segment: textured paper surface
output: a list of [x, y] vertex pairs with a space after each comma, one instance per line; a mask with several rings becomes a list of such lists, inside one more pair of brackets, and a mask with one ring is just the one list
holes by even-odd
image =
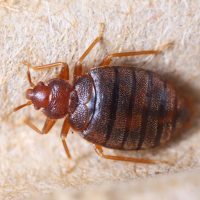
[[[152, 181], [157, 180], [157, 176], [178, 173], [183, 171], [194, 170], [200, 166], [200, 147], [199, 114], [195, 118], [192, 128], [184, 135], [164, 147], [146, 152], [124, 152], [105, 150], [110, 153], [147, 157], [153, 159], [161, 159], [173, 161], [174, 165], [170, 166], [162, 164], [156, 165], [145, 165], [110, 161], [99, 158], [95, 153], [92, 145], [85, 141], [76, 134], [70, 134], [68, 140], [69, 147], [74, 160], [70, 162], [65, 156], [59, 136], [62, 120], [54, 127], [49, 135], [45, 136], [37, 135], [23, 124], [23, 119], [29, 115], [40, 128], [45, 118], [41, 113], [31, 108], [24, 109], [9, 117], [8, 115], [12, 108], [25, 102], [24, 92], [28, 87], [28, 82], [26, 78], [26, 67], [21, 64], [24, 59], [35, 65], [39, 65], [59, 61], [68, 62], [72, 73], [74, 64], [91, 42], [98, 34], [100, 22], [105, 23], [104, 40], [91, 53], [84, 63], [87, 69], [98, 65], [108, 53], [124, 51], [148, 49], [155, 49], [169, 42], [174, 42], [174, 49], [167, 50], [164, 54], [154, 57], [150, 56], [146, 57], [118, 59], [114, 60], [113, 64], [133, 65], [135, 63], [146, 62], [143, 68], [155, 71], [176, 83], [176, 85], [188, 95], [194, 98], [197, 112], [199, 113], [200, 92], [200, 11], [200, 4], [199, 0], [155, 1], [151, 0], [143, 1], [93, 1], [88, 0], [78, 1], [21, 1], [9, 0], [0, 2], [0, 97], [0, 124], [0, 199], [22, 199], [31, 195], [40, 193], [45, 194], [53, 193], [58, 190], [64, 190], [63, 194], [66, 198], [69, 191], [85, 187], [100, 186], [108, 182], [112, 185], [125, 184], [137, 184], [142, 192], [144, 185], [138, 180], [153, 176]], [[32, 72], [34, 81], [45, 80], [55, 76], [59, 69], [40, 72]], [[194, 175], [188, 174], [194, 193], [198, 194], [198, 188], [194, 187]], [[165, 192], [165, 182], [161, 182]], [[186, 192], [183, 187], [181, 192]]]

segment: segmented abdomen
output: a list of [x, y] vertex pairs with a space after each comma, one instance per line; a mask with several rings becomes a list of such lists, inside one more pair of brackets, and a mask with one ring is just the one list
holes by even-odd
[[95, 90], [95, 104], [92, 117], [86, 129], [81, 134], [85, 139], [93, 143], [101, 145], [108, 148], [129, 150], [134, 149], [142, 149], [154, 147], [169, 140], [175, 133], [189, 118], [189, 111], [184, 99], [178, 95], [174, 89], [168, 82], [161, 80], [159, 76], [153, 72], [131, 67], [100, 67], [91, 70], [88, 75], [92, 77]]

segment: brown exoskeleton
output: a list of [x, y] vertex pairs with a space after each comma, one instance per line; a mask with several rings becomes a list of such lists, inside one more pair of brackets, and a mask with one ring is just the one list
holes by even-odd
[[[33, 104], [36, 110], [41, 109], [46, 116], [46, 121], [42, 130], [40, 130], [28, 119], [24, 122], [39, 134], [47, 134], [58, 119], [65, 118], [62, 128], [61, 133], [62, 142], [68, 157], [72, 158], [65, 141], [70, 127], [76, 131], [78, 131], [83, 138], [95, 144], [95, 150], [100, 156], [109, 159], [145, 163], [155, 163], [155, 160], [120, 156], [104, 155], [102, 147], [123, 150], [132, 150], [147, 149], [155, 147], [168, 141], [180, 130], [189, 119], [190, 115], [189, 107], [186, 100], [176, 91], [172, 85], [153, 72], [133, 67], [109, 66], [112, 58], [141, 55], [157, 54], [161, 53], [161, 50], [152, 50], [115, 53], [106, 56], [102, 62], [98, 67], [90, 69], [87, 73], [83, 72], [82, 62], [97, 43], [102, 40], [103, 30], [100, 35], [94, 40], [80, 58], [75, 66], [74, 73], [74, 79], [71, 85], [69, 82], [69, 72], [67, 64], [60, 62], [41, 66], [33, 67], [29, 63], [25, 63], [28, 67], [27, 75], [31, 88], [26, 91], [26, 98], [30, 101], [14, 109], [14, 112], [26, 106]], [[46, 83], [40, 82], [36, 85], [32, 82], [29, 69], [38, 70], [43, 70], [59, 66], [62, 67], [59, 77], [50, 80]]]

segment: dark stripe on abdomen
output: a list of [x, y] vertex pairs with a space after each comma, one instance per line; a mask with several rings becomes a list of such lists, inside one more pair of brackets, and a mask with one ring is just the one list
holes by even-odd
[[158, 122], [157, 133], [155, 139], [154, 146], [158, 146], [160, 142], [161, 137], [163, 132], [164, 122], [164, 118], [166, 114], [167, 98], [166, 88], [167, 86], [165, 81], [164, 83], [163, 94], [161, 94], [160, 107], [158, 117]]
[[114, 74], [114, 86], [112, 92], [112, 96], [110, 104], [109, 116], [108, 125], [106, 133], [106, 137], [104, 145], [109, 141], [112, 131], [116, 118], [117, 107], [119, 95], [119, 73], [117, 67], [113, 68], [115, 76]]
[[134, 108], [133, 109], [134, 105], [135, 97], [136, 85], [136, 81], [135, 70], [133, 70], [132, 73], [132, 77], [131, 92], [129, 100], [129, 104], [128, 113], [126, 114], [127, 118], [126, 123], [124, 136], [122, 144], [122, 147], [123, 149], [124, 145], [127, 141], [128, 135], [130, 134], [131, 128], [132, 115], [133, 111], [132, 111]]
[[172, 123], [172, 131], [173, 133], [176, 129], [177, 114], [177, 96], [175, 93], [174, 104], [173, 116]]
[[134, 70], [135, 72], [135, 88], [133, 88], [135, 93], [134, 98], [132, 110], [130, 127], [129, 132], [127, 139], [127, 140], [124, 144], [123, 148], [127, 150], [137, 149], [140, 138], [140, 132], [142, 125], [142, 115], [144, 108], [145, 104], [146, 96], [148, 85], [148, 76], [146, 71], [140, 70]]
[[153, 76], [152, 72], [148, 71], [147, 72], [148, 79], [147, 82], [148, 80], [148, 85], [146, 95], [145, 97], [146, 99], [143, 109], [142, 114], [142, 120], [140, 132], [139, 134], [140, 134], [139, 142], [137, 148], [137, 150], [141, 149], [143, 143], [145, 138], [147, 125], [148, 121], [148, 117], [150, 114], [151, 104], [152, 94], [153, 80]]

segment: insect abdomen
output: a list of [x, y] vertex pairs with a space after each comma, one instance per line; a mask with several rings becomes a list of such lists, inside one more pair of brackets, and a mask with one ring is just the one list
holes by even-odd
[[92, 117], [86, 129], [81, 133], [83, 137], [91, 142], [110, 148], [127, 150], [136, 149], [142, 149], [154, 147], [169, 140], [177, 130], [181, 128], [184, 122], [188, 120], [189, 114], [185, 100], [181, 97], [180, 97], [169, 83], [160, 79], [160, 77], [152, 72], [135, 68], [127, 67], [100, 67], [90, 71], [89, 74], [92, 78], [94, 82], [95, 92], [95, 104]]

